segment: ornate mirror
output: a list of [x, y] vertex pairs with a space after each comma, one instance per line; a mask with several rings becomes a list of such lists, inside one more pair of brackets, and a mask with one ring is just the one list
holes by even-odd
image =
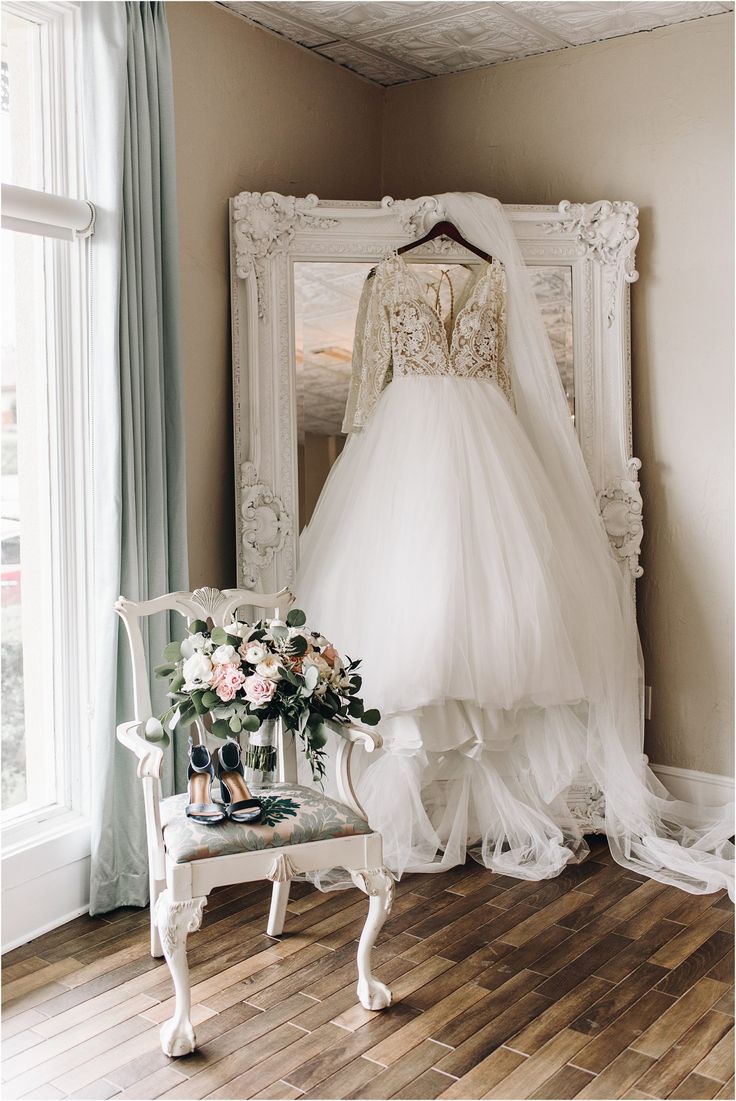
[[[371, 267], [389, 251], [423, 235], [438, 218], [436, 199], [342, 202], [245, 192], [231, 199], [231, 275], [238, 586], [272, 591], [292, 581], [297, 560], [299, 532], [309, 518], [327, 476], [344, 443], [341, 427], [349, 383], [354, 326], [362, 284]], [[561, 203], [557, 206], [507, 206], [540, 303], [582, 449], [611, 542], [634, 592], [642, 533], [642, 507], [637, 473], [641, 464], [632, 455], [631, 416], [629, 284], [636, 280], [637, 209], [632, 203], [601, 201], [588, 204]], [[408, 254], [442, 314], [450, 312], [478, 258], [444, 237]], [[587, 782], [580, 782], [580, 816], [597, 828], [596, 792]]]

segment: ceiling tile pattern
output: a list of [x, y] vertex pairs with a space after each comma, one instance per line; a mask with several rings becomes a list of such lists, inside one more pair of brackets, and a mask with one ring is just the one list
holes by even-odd
[[220, 5], [383, 86], [480, 67], [571, 46], [575, 46], [731, 11], [734, 3], [681, 0], [607, 0], [502, 0], [498, 2], [467, 2], [460, 0], [405, 2], [398, 0], [360, 0], [325, 2], [319, 0], [221, 0]]

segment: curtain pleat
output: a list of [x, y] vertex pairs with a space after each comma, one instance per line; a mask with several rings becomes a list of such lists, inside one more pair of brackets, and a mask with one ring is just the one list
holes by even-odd
[[[169, 40], [163, 3], [87, 3], [82, 6], [82, 48], [85, 152], [88, 194], [98, 209], [95, 235], [90, 241], [90, 351], [92, 367], [93, 535], [93, 587], [95, 602], [95, 684], [93, 745], [91, 914], [126, 905], [144, 905], [148, 899], [147, 849], [141, 787], [132, 755], [116, 742], [115, 725], [133, 717], [132, 684], [127, 643], [112, 607], [119, 594], [138, 601], [187, 587], [185, 464], [181, 370], [173, 94]], [[144, 633], [149, 669], [160, 660], [163, 648], [179, 627], [162, 614], [147, 621]], [[187, 756], [172, 744], [163, 769], [166, 794], [182, 788]], [[164, 685], [152, 678], [154, 713], [166, 707]]]

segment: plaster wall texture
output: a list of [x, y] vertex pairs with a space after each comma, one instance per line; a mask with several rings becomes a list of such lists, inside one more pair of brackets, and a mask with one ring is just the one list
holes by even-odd
[[189, 532], [190, 585], [234, 586], [236, 579], [235, 554], [228, 220], [228, 199], [241, 191], [274, 191], [297, 196], [315, 192], [322, 198], [373, 199], [380, 191], [382, 90], [331, 63], [255, 27], [209, 2], [167, 3], [174, 79], [182, 298]]

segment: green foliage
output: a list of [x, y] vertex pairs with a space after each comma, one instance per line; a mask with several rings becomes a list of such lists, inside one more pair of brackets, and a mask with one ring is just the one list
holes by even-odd
[[221, 739], [227, 739], [231, 734], [228, 720], [222, 719], [212, 721], [211, 731], [214, 736]]
[[232, 645], [237, 651], [242, 641], [239, 636], [229, 634], [226, 630], [220, 627], [214, 627], [210, 634], [210, 637], [213, 643], [218, 646], [223, 645]]
[[175, 641], [168, 644], [165, 648], [163, 654], [165, 661], [175, 663], [179, 661], [181, 657], [181, 644]]
[[302, 656], [307, 653], [308, 645], [307, 640], [301, 635], [296, 635], [289, 641], [288, 650], [289, 654], [297, 657]]
[[205, 621], [198, 619], [191, 621], [188, 627], [189, 634], [206, 633], [208, 629]]
[[296, 608], [292, 608], [287, 615], [286, 620], [287, 625], [290, 627], [296, 628], [304, 626], [306, 622], [306, 614], [301, 610]]
[[202, 691], [195, 691], [190, 694], [194, 709], [197, 715], [202, 716], [207, 715], [210, 709], [205, 703], [203, 698], [205, 693]]

